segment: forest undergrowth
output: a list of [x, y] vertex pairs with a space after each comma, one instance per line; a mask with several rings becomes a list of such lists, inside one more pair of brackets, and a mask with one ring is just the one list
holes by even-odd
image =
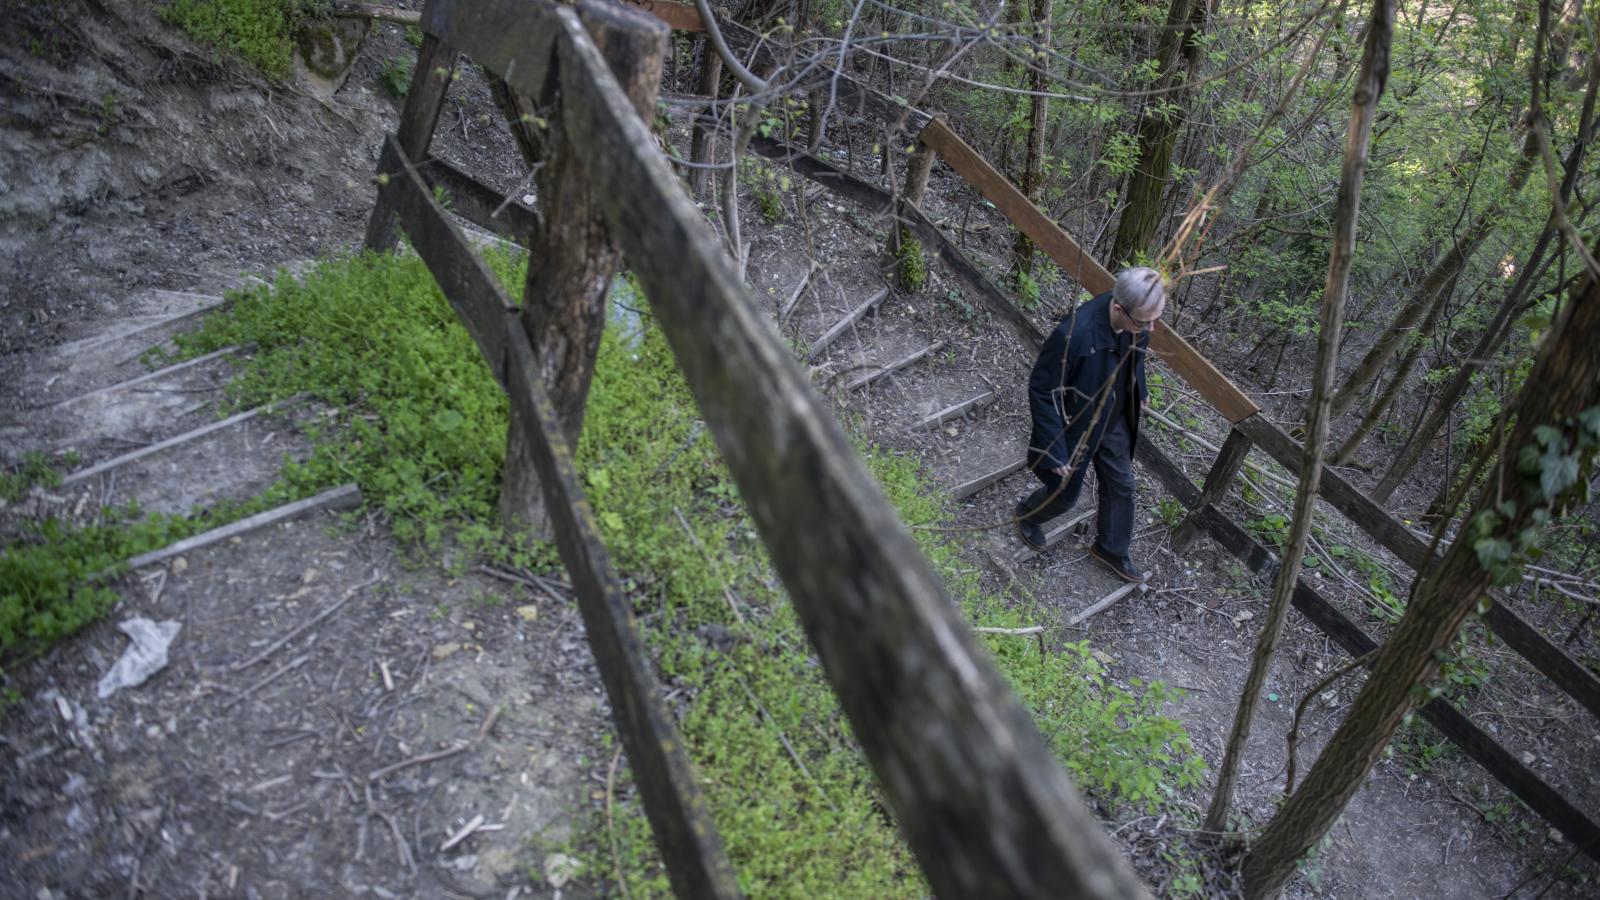
[[[927, 886], [896, 828], [664, 341], [628, 280], [619, 278], [587, 410], [577, 462], [604, 538], [615, 558], [744, 892], [754, 895], [923, 896]], [[314, 450], [304, 461], [285, 460], [278, 482], [256, 499], [185, 518], [144, 516], [135, 509], [109, 511], [98, 525], [45, 523], [3, 552], [0, 568], [41, 572], [25, 597], [8, 592], [3, 602], [7, 655], [36, 652], [106, 613], [116, 598], [101, 574], [142, 550], [338, 484], [355, 481], [416, 564], [460, 571], [484, 561], [534, 572], [559, 572], [555, 551], [548, 543], [504, 541], [495, 516], [508, 413], [505, 396], [421, 261], [409, 255], [341, 257], [236, 295], [228, 309], [177, 340], [178, 351], [151, 363], [176, 361], [245, 342], [258, 346], [229, 388], [229, 411], [306, 393], [334, 413], [310, 427]], [[1085, 642], [1055, 645], [1027, 636], [989, 634], [986, 646], [1075, 781], [1109, 809], [1193, 816], [1176, 798], [1202, 780], [1203, 766], [1180, 723], [1162, 713], [1175, 691], [1158, 681], [1117, 684]], [[1046, 635], [1059, 634], [1060, 610], [989, 591], [939, 527], [951, 521], [946, 499], [925, 478], [915, 458], [882, 450], [858, 438], [859, 451], [971, 622], [991, 627], [1044, 626]], [[624, 883], [630, 896], [668, 895], [671, 889], [623, 766], [615, 790], [621, 814], [605, 803], [575, 812], [585, 823], [571, 847], [595, 880]], [[523, 261], [493, 250], [486, 257], [508, 285], [521, 285]], [[1193, 858], [1175, 853], [1169, 884], [1199, 883], [1179, 870]], [[50, 468], [39, 463], [30, 477], [48, 481]]]

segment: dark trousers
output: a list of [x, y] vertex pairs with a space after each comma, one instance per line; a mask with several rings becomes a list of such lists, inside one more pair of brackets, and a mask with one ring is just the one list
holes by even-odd
[[[1132, 433], [1124, 417], [1117, 416], [1107, 425], [1100, 444], [1092, 456], [1098, 482], [1098, 548], [1116, 559], [1127, 558], [1133, 531], [1135, 486], [1131, 461]], [[1077, 502], [1088, 466], [1080, 464], [1063, 483], [1063, 478], [1042, 464], [1033, 470], [1043, 485], [1023, 501], [1020, 508], [1029, 511], [1022, 519], [1033, 524], [1041, 525], [1071, 510]]]

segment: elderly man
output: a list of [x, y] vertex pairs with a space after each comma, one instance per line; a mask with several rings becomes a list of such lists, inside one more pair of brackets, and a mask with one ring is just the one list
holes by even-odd
[[1140, 582], [1147, 576], [1128, 556], [1133, 531], [1135, 483], [1131, 466], [1141, 411], [1146, 403], [1145, 356], [1149, 333], [1164, 312], [1166, 287], [1158, 271], [1143, 267], [1124, 269], [1116, 277], [1113, 289], [1076, 308], [1047, 338], [1029, 380], [1029, 397], [1032, 422], [1028, 464], [1043, 485], [1015, 507], [1023, 542], [1037, 551], [1045, 548], [1044, 524], [1075, 506], [1089, 460], [1095, 465], [1099, 483], [1098, 538], [1089, 552], [1125, 581]]

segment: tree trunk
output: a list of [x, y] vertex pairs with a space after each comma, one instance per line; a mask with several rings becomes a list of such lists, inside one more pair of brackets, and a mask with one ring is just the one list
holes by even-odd
[[[691, 191], [694, 197], [704, 199], [709, 188], [711, 169], [702, 167], [711, 161], [713, 155], [714, 129], [705, 121], [705, 117], [697, 117], [692, 127], [690, 154], [690, 161], [697, 167], [690, 169], [689, 176]], [[722, 61], [708, 38], [702, 37], [700, 41], [701, 73], [699, 88], [700, 94], [713, 100], [718, 97], [721, 79]]]
[[1389, 74], [1389, 54], [1393, 28], [1394, 0], [1376, 0], [1352, 100], [1336, 206], [1332, 248], [1324, 289], [1304, 460], [1301, 467], [1291, 531], [1275, 581], [1273, 597], [1256, 646], [1254, 658], [1244, 686], [1218, 779], [1218, 785], [1203, 826], [1206, 831], [1219, 832], [1225, 830], [1234, 782], [1260, 694], [1281, 638], [1283, 625], [1305, 553], [1322, 470], [1322, 459], [1329, 426], [1331, 394], [1359, 213], [1360, 192], [1368, 154], [1373, 118]]
[[[1049, 87], [1047, 57], [1041, 56], [1034, 61], [1030, 74], [1030, 87], [1035, 92], [1031, 99], [1031, 115], [1026, 141], [1025, 157], [1019, 187], [1023, 194], [1037, 205], [1041, 203], [1043, 186], [1042, 169], [1043, 146], [1047, 128], [1048, 102], [1044, 94]], [[1034, 0], [1032, 11], [1034, 39], [1041, 47], [1051, 47], [1051, 0]], [[1014, 241], [1012, 252], [1014, 268], [1019, 273], [1031, 274], [1033, 270], [1034, 242], [1019, 230]]]
[[[1160, 93], [1148, 100], [1139, 124], [1139, 158], [1130, 176], [1124, 198], [1125, 204], [1109, 257], [1114, 268], [1127, 264], [1140, 252], [1149, 252], [1158, 227], [1172, 154], [1183, 116], [1183, 92]], [[1197, 68], [1199, 57], [1198, 35], [1203, 31], [1208, 11], [1207, 0], [1171, 0], [1165, 29], [1161, 33], [1157, 51], [1159, 77], [1154, 86], [1158, 90], [1175, 88], [1185, 83]]]
[[[1443, 558], [1416, 583], [1402, 619], [1380, 653], [1346, 720], [1340, 725], [1304, 781], [1248, 852], [1242, 863], [1246, 898], [1272, 897], [1287, 882], [1300, 858], [1326, 834], [1352, 797], [1404, 718], [1437, 691], [1432, 686], [1442, 660], [1464, 622], [1485, 596], [1492, 580], [1516, 579], [1526, 548], [1519, 539], [1544, 530], [1533, 526], [1560, 510], [1563, 497], [1546, 496], [1541, 481], [1553, 474], [1547, 465], [1529, 476], [1518, 469], [1523, 450], [1580, 460], [1571, 475], [1581, 489], [1600, 430], [1573, 418], [1600, 405], [1600, 356], [1593, 349], [1600, 340], [1600, 285], [1587, 275], [1554, 325], [1516, 402], [1516, 425], [1468, 520], [1473, 533], [1453, 542]], [[1542, 444], [1536, 430], [1554, 428], [1555, 441]], [[1569, 487], [1560, 478], [1549, 486], [1563, 496]]]
[[1395, 375], [1356, 428], [1333, 455], [1331, 461], [1333, 465], [1340, 466], [1347, 464], [1377, 424], [1385, 415], [1407, 381], [1420, 358], [1427, 339], [1433, 332], [1446, 305], [1445, 300], [1451, 295], [1454, 287], [1453, 283], [1442, 290], [1401, 361]]
[[1480, 213], [1464, 239], [1453, 244], [1425, 276], [1412, 302], [1406, 304], [1350, 375], [1333, 400], [1332, 412], [1337, 417], [1349, 411], [1364, 390], [1372, 384], [1405, 342], [1408, 335], [1425, 314], [1430, 321], [1437, 321], [1439, 311], [1448, 299], [1451, 289], [1478, 248], [1498, 225], [1508, 200], [1513, 200], [1527, 183], [1537, 151], [1537, 143], [1531, 135], [1525, 141], [1523, 151], [1512, 171], [1507, 192]]
[[[606, 230], [598, 200], [582, 172], [583, 162], [559, 124], [560, 116], [551, 115], [552, 134], [538, 179], [544, 231], [532, 245], [541, 249], [529, 257], [521, 320], [532, 344], [569, 448], [576, 449], [581, 432], [585, 403], [606, 318], [606, 299], [621, 256]], [[666, 49], [665, 32], [645, 31], [596, 19], [586, 23], [592, 37], [640, 115], [652, 115]], [[501, 523], [512, 532], [543, 528], [545, 519], [538, 481], [520, 417], [513, 408], [508, 435], [507, 455], [500, 501]]]

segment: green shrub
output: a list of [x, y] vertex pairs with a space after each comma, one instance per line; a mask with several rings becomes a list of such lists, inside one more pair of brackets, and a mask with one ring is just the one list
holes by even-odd
[[924, 249], [922, 243], [914, 238], [908, 229], [901, 228], [896, 254], [896, 269], [901, 287], [909, 293], [916, 293], [925, 285], [927, 277], [927, 268]]
[[281, 79], [289, 74], [292, 63], [294, 25], [306, 14], [302, 0], [175, 0], [161, 11], [162, 18], [183, 30], [199, 44], [236, 55], [270, 76]]

